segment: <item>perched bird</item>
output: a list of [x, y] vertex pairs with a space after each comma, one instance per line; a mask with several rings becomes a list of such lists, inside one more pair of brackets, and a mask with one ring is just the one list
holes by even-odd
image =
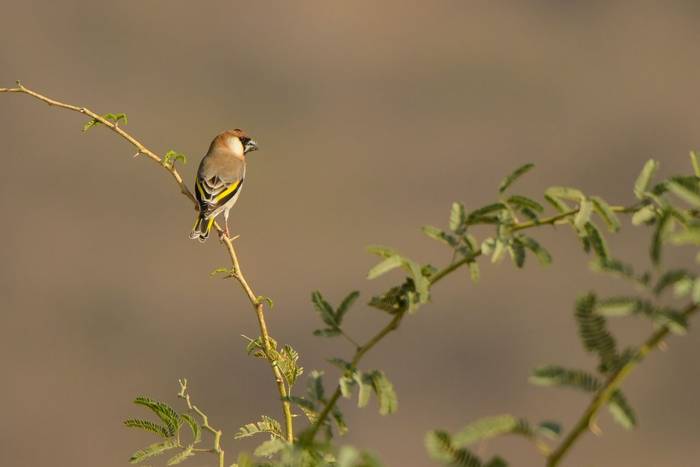
[[238, 199], [245, 176], [246, 168], [246, 154], [258, 149], [257, 144], [241, 128], [223, 132], [214, 138], [207, 153], [201, 160], [195, 182], [195, 193], [199, 206], [199, 214], [189, 238], [204, 242], [208, 237], [216, 217], [223, 212], [225, 221], [225, 235], [229, 236], [228, 220], [229, 212]]

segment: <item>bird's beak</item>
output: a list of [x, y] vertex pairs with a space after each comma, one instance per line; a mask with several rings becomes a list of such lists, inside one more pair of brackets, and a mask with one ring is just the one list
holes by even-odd
[[251, 139], [246, 142], [244, 149], [244, 153], [246, 153], [258, 150], [258, 146], [256, 142], [255, 141]]

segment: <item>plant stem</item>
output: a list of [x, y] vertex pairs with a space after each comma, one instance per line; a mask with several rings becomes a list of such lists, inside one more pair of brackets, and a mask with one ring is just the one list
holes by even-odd
[[238, 281], [254, 308], [257, 316], [266, 358], [270, 363], [274, 375], [281, 401], [285, 420], [286, 432], [286, 438], [289, 443], [294, 442], [292, 411], [291, 413], [291, 404], [288, 400], [288, 393], [283, 376], [281, 371], [272, 357], [272, 347], [264, 313], [263, 301], [259, 301], [247, 281], [241, 269], [235, 248], [232, 240], [224, 235], [222, 240], [227, 248], [229, 254], [233, 265], [234, 276]]
[[[124, 130], [116, 123], [109, 120], [87, 108], [61, 102], [50, 98], [25, 87], [17, 80], [17, 88], [0, 88], [0, 93], [22, 93], [33, 97], [49, 105], [83, 114], [100, 123], [120, 136], [137, 149], [136, 156], [143, 155], [157, 163], [173, 177], [179, 188], [181, 193], [189, 198], [197, 209], [197, 201], [182, 179], [174, 164], [166, 164], [162, 158]], [[265, 320], [263, 304], [259, 302], [241, 271], [236, 252], [231, 239], [223, 235], [223, 229], [215, 222], [215, 228], [219, 233], [232, 261], [233, 268], [236, 272], [235, 277], [247, 295], [254, 309], [256, 314], [267, 359], [272, 368], [283, 408], [286, 428], [286, 438], [288, 442], [294, 442], [293, 427], [290, 403], [286, 400], [288, 393], [281, 372], [274, 361], [270, 358], [271, 352], [271, 347], [269, 334]]]
[[[407, 311], [400, 311], [375, 335], [363, 345], [358, 347], [350, 363], [353, 368], [357, 367], [362, 358], [388, 334], [393, 330], [397, 329], [405, 315]], [[337, 386], [330, 399], [326, 402], [317, 419], [310, 429], [307, 436], [309, 441], [313, 440], [322, 425], [342, 394], [339, 386]], [[430, 284], [433, 285], [446, 276], [479, 256], [482, 252], [478, 251], [473, 254], [449, 265], [435, 274], [430, 279]]]
[[[625, 379], [648, 354], [653, 351], [670, 332], [670, 328], [665, 326], [653, 333], [638, 349], [635, 357], [609, 376], [603, 387], [599, 389], [591, 402], [578, 421], [566, 437], [547, 459], [547, 467], [557, 467], [563, 458], [582, 435], [589, 430], [597, 414], [608, 401], [614, 392]], [[698, 311], [697, 303], [687, 307], [682, 314], [686, 319]]]
[[195, 405], [191, 401], [187, 386], [187, 379], [179, 380], [180, 390], [177, 397], [184, 399], [189, 410], [194, 411], [202, 420], [202, 427], [211, 433], [214, 437], [213, 448], [209, 449], [198, 449], [195, 451], [204, 452], [211, 452], [217, 454], [219, 462], [219, 467], [224, 467], [225, 463], [224, 451], [221, 447], [221, 442], [222, 430], [214, 429], [209, 423], [208, 416]]
[[[400, 312], [395, 315], [393, 319], [363, 346], [358, 346], [357, 350], [351, 362], [351, 367], [356, 367], [359, 362], [366, 353], [370, 350], [390, 332], [398, 327], [406, 312]], [[565, 212], [535, 221], [531, 221], [514, 224], [511, 228], [511, 232], [537, 227], [543, 225], [552, 225], [560, 221], [577, 214], [580, 209], [576, 208]], [[339, 385], [333, 393], [324, 406], [315, 422], [310, 429], [307, 435], [309, 441], [313, 440], [315, 436], [342, 394]], [[482, 255], [482, 250], [478, 250], [470, 255], [450, 264], [430, 277], [430, 281], [431, 287], [448, 275]], [[613, 206], [611, 209], [616, 212], [624, 213], [633, 211], [634, 207]]]
[[473, 261], [483, 253], [479, 250], [470, 255], [464, 257], [458, 261], [452, 263], [443, 269], [439, 271], [430, 277], [431, 286], [439, 281], [449, 274], [463, 266], [468, 263]]
[[[560, 221], [576, 215], [579, 211], [579, 207], [571, 210], [567, 211], [545, 218], [519, 223], [517, 223], [510, 228], [511, 232], [522, 230], [542, 225], [553, 225]], [[612, 212], [625, 213], [632, 212], [636, 207], [612, 206], [611, 207]]]
[[[395, 314], [391, 321], [385, 326], [373, 337], [365, 344], [358, 347], [350, 363], [352, 367], [356, 367], [365, 354], [370, 350], [388, 334], [398, 327], [405, 314], [405, 310]], [[337, 386], [331, 397], [326, 403], [315, 422], [308, 433], [308, 440], [313, 440], [315, 436], [342, 394], [339, 386]]]

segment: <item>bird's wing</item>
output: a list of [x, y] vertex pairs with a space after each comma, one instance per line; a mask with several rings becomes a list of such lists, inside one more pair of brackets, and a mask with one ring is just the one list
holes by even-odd
[[208, 214], [230, 201], [240, 190], [245, 174], [245, 162], [240, 159], [225, 152], [215, 150], [205, 156], [200, 164], [196, 180], [196, 196], [202, 212]]

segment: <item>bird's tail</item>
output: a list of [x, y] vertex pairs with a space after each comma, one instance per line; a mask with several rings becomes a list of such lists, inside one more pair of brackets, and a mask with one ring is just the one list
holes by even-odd
[[208, 237], [212, 227], [214, 221], [214, 217], [208, 218], [200, 214], [196, 220], [190, 236], [191, 239], [196, 239], [203, 243]]

